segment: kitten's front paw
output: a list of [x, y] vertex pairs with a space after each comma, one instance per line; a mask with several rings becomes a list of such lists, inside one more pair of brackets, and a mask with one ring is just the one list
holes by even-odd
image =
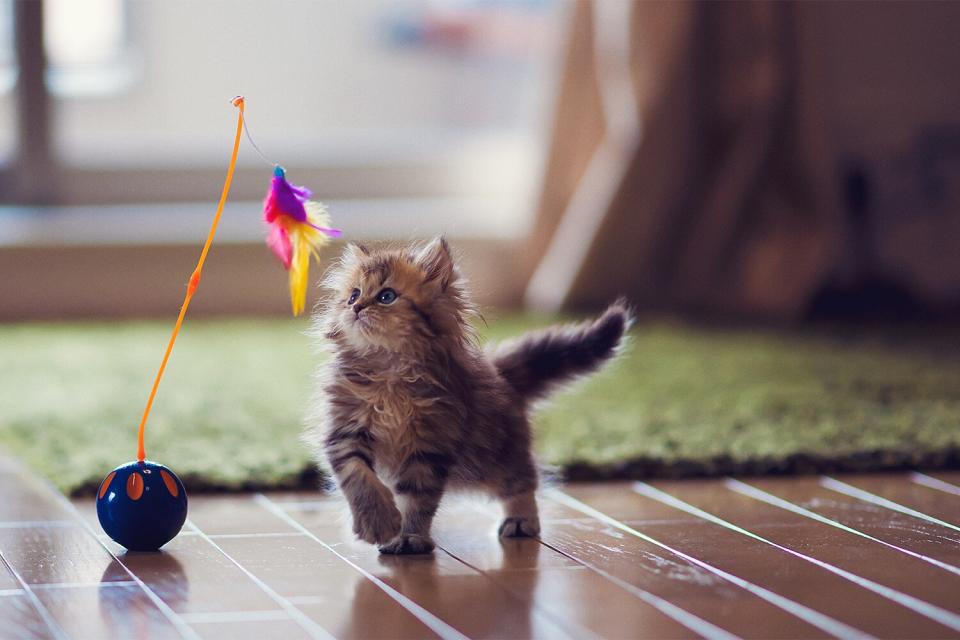
[[540, 528], [539, 519], [535, 517], [507, 517], [502, 523], [499, 528], [498, 533], [500, 537], [537, 537], [540, 532]]
[[385, 544], [379, 547], [380, 553], [397, 555], [406, 554], [424, 554], [432, 552], [435, 548], [435, 544], [429, 537], [416, 534], [402, 534], [397, 536]]
[[391, 499], [382, 497], [377, 500], [368, 504], [359, 505], [354, 511], [353, 518], [353, 531], [360, 539], [371, 544], [379, 544], [384, 543], [397, 536], [401, 528], [402, 518], [401, 514]]

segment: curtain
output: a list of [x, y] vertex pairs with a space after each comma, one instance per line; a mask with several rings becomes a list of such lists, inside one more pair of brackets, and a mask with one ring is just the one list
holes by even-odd
[[[624, 293], [639, 307], [787, 319], [803, 316], [817, 294], [830, 284], [855, 282], [884, 274], [931, 300], [950, 300], [960, 292], [960, 252], [943, 251], [960, 226], [960, 162], [960, 101], [956, 74], [960, 56], [952, 25], [960, 24], [960, 3], [582, 2], [574, 6], [541, 199], [529, 252], [526, 302], [537, 308], [597, 307]], [[931, 205], [923, 183], [940, 176], [940, 201]], [[934, 222], [912, 219], [923, 207], [936, 209]], [[898, 241], [906, 228], [915, 247]], [[905, 167], [914, 180], [905, 180], [896, 167]]]

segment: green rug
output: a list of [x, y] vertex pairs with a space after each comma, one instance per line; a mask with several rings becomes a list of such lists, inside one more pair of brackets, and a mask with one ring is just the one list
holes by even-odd
[[[926, 336], [917, 344], [887, 335], [800, 335], [766, 331], [700, 329], [656, 321], [635, 327], [627, 354], [606, 372], [561, 394], [535, 416], [538, 449], [544, 461], [562, 467], [572, 479], [955, 466], [960, 460], [960, 375], [956, 335]], [[217, 321], [192, 320], [186, 324], [159, 394], [148, 431], [148, 457], [174, 467], [192, 491], [284, 488], [316, 485], [319, 479], [298, 436], [316, 359], [299, 320]], [[23, 459], [67, 493], [90, 493], [111, 468], [135, 457], [135, 428], [171, 325], [165, 322], [0, 325], [0, 446]], [[502, 338], [545, 323], [544, 318], [488, 315], [487, 338]]]

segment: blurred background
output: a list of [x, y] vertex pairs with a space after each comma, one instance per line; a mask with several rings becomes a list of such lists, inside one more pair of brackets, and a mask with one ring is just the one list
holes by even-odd
[[[726, 317], [795, 320], [825, 314], [868, 316], [954, 315], [960, 295], [960, 253], [954, 249], [960, 226], [960, 87], [956, 79], [958, 3], [712, 3], [545, 0], [364, 0], [347, 3], [291, 1], [0, 0], [0, 295], [0, 319], [166, 314], [177, 306], [185, 270], [206, 229], [224, 173], [233, 118], [230, 96], [247, 95], [251, 130], [263, 151], [326, 201], [349, 238], [398, 240], [446, 233], [460, 245], [482, 303], [550, 309], [595, 307], [624, 292], [641, 308]], [[262, 249], [257, 205], [267, 184], [268, 167], [245, 142], [231, 201], [197, 314], [283, 314], [281, 277]]]
[[[348, 238], [406, 240], [440, 233], [480, 242], [485, 262], [502, 266], [482, 271], [486, 300], [518, 303], [522, 284], [503, 260], [530, 231], [543, 170], [570, 6], [549, 0], [499, 1], [476, 0], [327, 2], [87, 0], [1, 0], [0, 7], [0, 157], [4, 163], [0, 193], [0, 267], [7, 276], [0, 288], [0, 318], [168, 314], [182, 294], [183, 269], [202, 241], [224, 178], [235, 114], [228, 100], [238, 93], [248, 97], [248, 121], [257, 146], [325, 201]], [[269, 183], [270, 169], [244, 140], [238, 174], [217, 244], [222, 254], [212, 260], [197, 313], [284, 314], [282, 275], [263, 250], [259, 203]], [[38, 287], [25, 297], [16, 273], [27, 274]]]
[[[324, 201], [348, 239], [399, 243], [447, 233], [489, 322], [483, 333], [494, 339], [603, 306], [623, 294], [642, 312], [633, 347], [618, 368], [568, 396], [540, 418], [540, 453], [579, 478], [960, 465], [960, 365], [956, 327], [960, 295], [960, 2], [634, 2], [623, 0], [203, 0], [0, 0], [0, 363], [0, 435], [0, 443], [54, 474], [52, 452], [108, 441], [114, 449], [85, 448], [89, 463], [54, 471], [67, 491], [90, 486], [131, 447], [132, 427], [212, 217], [224, 178], [236, 116], [230, 98], [245, 94], [250, 132], [264, 153]], [[155, 438], [186, 463], [197, 487], [297, 486], [314, 468], [297, 440], [315, 358], [288, 310], [286, 275], [264, 246], [260, 207], [272, 170], [244, 140], [229, 203], [152, 420]], [[197, 456], [197, 443], [213, 441], [233, 468]]]

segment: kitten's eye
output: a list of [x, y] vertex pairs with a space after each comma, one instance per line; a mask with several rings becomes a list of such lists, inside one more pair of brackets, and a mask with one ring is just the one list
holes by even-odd
[[351, 305], [355, 303], [361, 294], [360, 290], [355, 288], [352, 292], [348, 300], [348, 305]]
[[377, 299], [379, 303], [387, 305], [393, 303], [397, 299], [398, 295], [393, 289], [389, 288], [385, 288], [378, 294]]

